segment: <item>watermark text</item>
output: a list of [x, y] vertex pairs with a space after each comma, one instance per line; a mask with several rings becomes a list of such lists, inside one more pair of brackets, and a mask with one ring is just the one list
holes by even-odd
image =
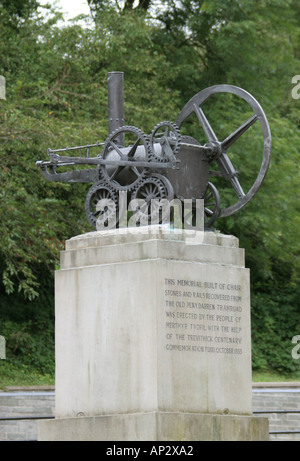
[[6, 82], [5, 78], [1, 75], [0, 76], [0, 99], [6, 99]]
[[0, 359], [6, 359], [6, 342], [4, 337], [2, 336], [0, 336]]
[[292, 358], [296, 360], [300, 359], [300, 335], [295, 335], [292, 339], [292, 343], [297, 344], [293, 347], [291, 355], [292, 355]]
[[300, 75], [294, 75], [291, 82], [292, 84], [296, 84], [297, 85], [293, 87], [291, 94], [292, 94], [292, 98], [296, 100], [300, 98]]
[[204, 231], [204, 199], [186, 199], [182, 200], [176, 199], [171, 200], [165, 199], [153, 199], [149, 200], [139, 199], [132, 199], [128, 204], [126, 194], [123, 190], [119, 195], [118, 204], [108, 198], [99, 199], [95, 207], [97, 216], [96, 227], [97, 231], [102, 231], [120, 228], [126, 229], [129, 232], [134, 232], [138, 228], [140, 232], [155, 232], [158, 225], [163, 233], [181, 233], [184, 231], [189, 231], [189, 239], [192, 240], [195, 235], [199, 241], [199, 231]]

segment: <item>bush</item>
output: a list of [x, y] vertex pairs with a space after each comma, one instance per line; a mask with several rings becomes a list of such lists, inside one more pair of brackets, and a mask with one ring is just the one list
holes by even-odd
[[53, 321], [45, 322], [29, 321], [21, 323], [13, 322], [9, 320], [2, 322], [1, 333], [6, 338], [6, 351], [7, 361], [14, 366], [24, 366], [43, 374], [54, 374], [55, 365], [54, 358], [54, 330]]
[[[285, 374], [300, 373], [300, 361], [293, 359], [291, 354], [293, 346], [292, 341], [293, 336], [300, 334], [300, 328], [299, 289], [290, 290], [275, 288], [267, 293], [257, 292], [252, 294], [252, 361], [254, 370], [270, 369]], [[298, 324], [299, 329], [295, 330]]]

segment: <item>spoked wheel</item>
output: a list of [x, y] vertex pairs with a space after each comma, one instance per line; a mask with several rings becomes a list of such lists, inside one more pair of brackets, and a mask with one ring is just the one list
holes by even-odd
[[85, 204], [86, 214], [90, 224], [98, 230], [103, 230], [116, 228], [122, 216], [123, 211], [119, 209], [119, 203], [116, 191], [102, 181], [99, 181], [92, 186], [88, 192]]
[[[196, 94], [184, 107], [180, 113], [176, 121], [176, 125], [180, 128], [185, 120], [192, 114], [196, 114], [198, 120], [204, 131], [207, 141], [206, 147], [208, 152], [207, 159], [209, 162], [216, 161], [219, 171], [210, 172], [212, 175], [221, 176], [230, 182], [235, 192], [237, 199], [235, 203], [227, 207], [220, 210], [219, 217], [229, 216], [238, 211], [248, 203], [252, 199], [259, 189], [265, 177], [269, 166], [271, 151], [271, 135], [267, 119], [261, 107], [254, 97], [244, 90], [240, 88], [230, 85], [217, 85], [205, 89]], [[226, 138], [220, 141], [217, 137], [202, 108], [203, 103], [212, 95], [220, 93], [231, 93], [241, 98], [248, 103], [254, 113], [236, 129], [231, 132]], [[227, 153], [235, 142], [255, 123], [260, 123], [263, 137], [263, 145], [262, 162], [257, 176], [249, 190], [245, 193], [239, 179], [239, 173], [232, 164], [229, 153]]]
[[197, 200], [184, 200], [182, 205], [183, 213], [182, 218], [182, 222], [186, 228], [201, 229], [204, 224], [204, 229], [209, 229], [218, 217], [220, 212], [220, 201], [219, 194], [216, 188], [213, 184], [209, 182], [207, 188], [203, 197], [204, 203], [204, 222], [198, 222], [202, 216], [201, 209], [197, 210], [198, 205]]
[[[135, 127], [131, 126], [125, 126], [116, 130], [109, 136], [104, 145], [102, 155], [102, 159], [108, 161], [109, 165], [100, 165], [98, 169], [99, 173], [99, 177], [117, 189], [130, 191], [144, 178], [147, 171], [147, 167], [139, 167], [135, 166], [135, 161], [139, 159], [150, 162], [151, 152], [149, 139], [142, 131]], [[122, 166], [116, 163], [122, 161]], [[122, 138], [122, 145], [119, 143]]]
[[220, 199], [219, 194], [216, 188], [213, 184], [209, 182], [205, 193], [203, 198], [204, 200], [204, 228], [210, 228], [214, 222], [219, 216], [220, 212]]
[[133, 200], [134, 206], [135, 221], [139, 225], [157, 224], [163, 222], [164, 220], [170, 212], [169, 207], [169, 202], [174, 198], [173, 188], [171, 184], [163, 175], [157, 174], [153, 174], [146, 178], [136, 187], [131, 196], [131, 200]]

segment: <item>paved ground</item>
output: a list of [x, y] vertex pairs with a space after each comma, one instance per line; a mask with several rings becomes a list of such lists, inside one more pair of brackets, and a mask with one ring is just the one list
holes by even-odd
[[[55, 406], [55, 391], [54, 387], [43, 386], [27, 388], [14, 387], [6, 388], [5, 392], [0, 392], [0, 441], [9, 440], [36, 440], [38, 419], [28, 419], [33, 416], [39, 418], [54, 416]], [[300, 382], [293, 383], [259, 383], [253, 385], [253, 411], [256, 416], [264, 416], [269, 418], [270, 428], [270, 440], [273, 441], [295, 440], [300, 441]]]

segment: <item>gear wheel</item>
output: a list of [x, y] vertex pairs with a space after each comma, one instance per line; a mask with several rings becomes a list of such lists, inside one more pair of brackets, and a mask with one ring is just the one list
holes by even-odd
[[203, 197], [204, 201], [204, 224], [205, 228], [211, 228], [211, 227], [215, 220], [219, 217], [220, 213], [220, 199], [218, 191], [216, 187], [210, 182], [208, 182], [207, 188], [205, 193]]
[[144, 179], [133, 191], [131, 195], [131, 200], [140, 200], [134, 203], [135, 222], [140, 225], [145, 225], [163, 222], [170, 212], [168, 204], [161, 201], [164, 199], [170, 202], [174, 197], [174, 193], [173, 188], [169, 180], [161, 174], [154, 174]]
[[92, 226], [99, 230], [111, 229], [116, 227], [121, 217], [118, 200], [117, 192], [111, 187], [103, 181], [98, 181], [90, 188], [86, 197], [85, 205], [86, 213], [88, 220]]
[[[218, 191], [212, 183], [208, 182], [206, 190], [202, 198], [204, 201], [204, 229], [210, 229], [215, 220], [217, 219], [220, 213], [220, 199]], [[182, 217], [182, 223], [189, 228], [192, 226], [194, 228], [197, 224], [197, 213], [196, 209], [197, 205], [196, 200], [192, 200], [192, 207], [189, 202], [186, 210], [184, 198], [182, 200], [182, 208], [183, 212]]]
[[[139, 160], [150, 162], [151, 156], [151, 151], [149, 139], [141, 130], [133, 126], [124, 126], [116, 130], [109, 136], [104, 144], [101, 156], [102, 160], [111, 160], [113, 164], [105, 165], [101, 165], [97, 166], [99, 179], [106, 182], [116, 189], [130, 191], [144, 178], [148, 170], [146, 167], [135, 167], [134, 161]], [[121, 160], [128, 163], [125, 165], [114, 165], [113, 162], [117, 162]]]
[[178, 127], [173, 123], [169, 121], [164, 121], [156, 125], [152, 131], [150, 137], [150, 144], [153, 158], [157, 161], [162, 162], [170, 162], [175, 165], [177, 164], [176, 156], [180, 148], [181, 140], [181, 135]]

